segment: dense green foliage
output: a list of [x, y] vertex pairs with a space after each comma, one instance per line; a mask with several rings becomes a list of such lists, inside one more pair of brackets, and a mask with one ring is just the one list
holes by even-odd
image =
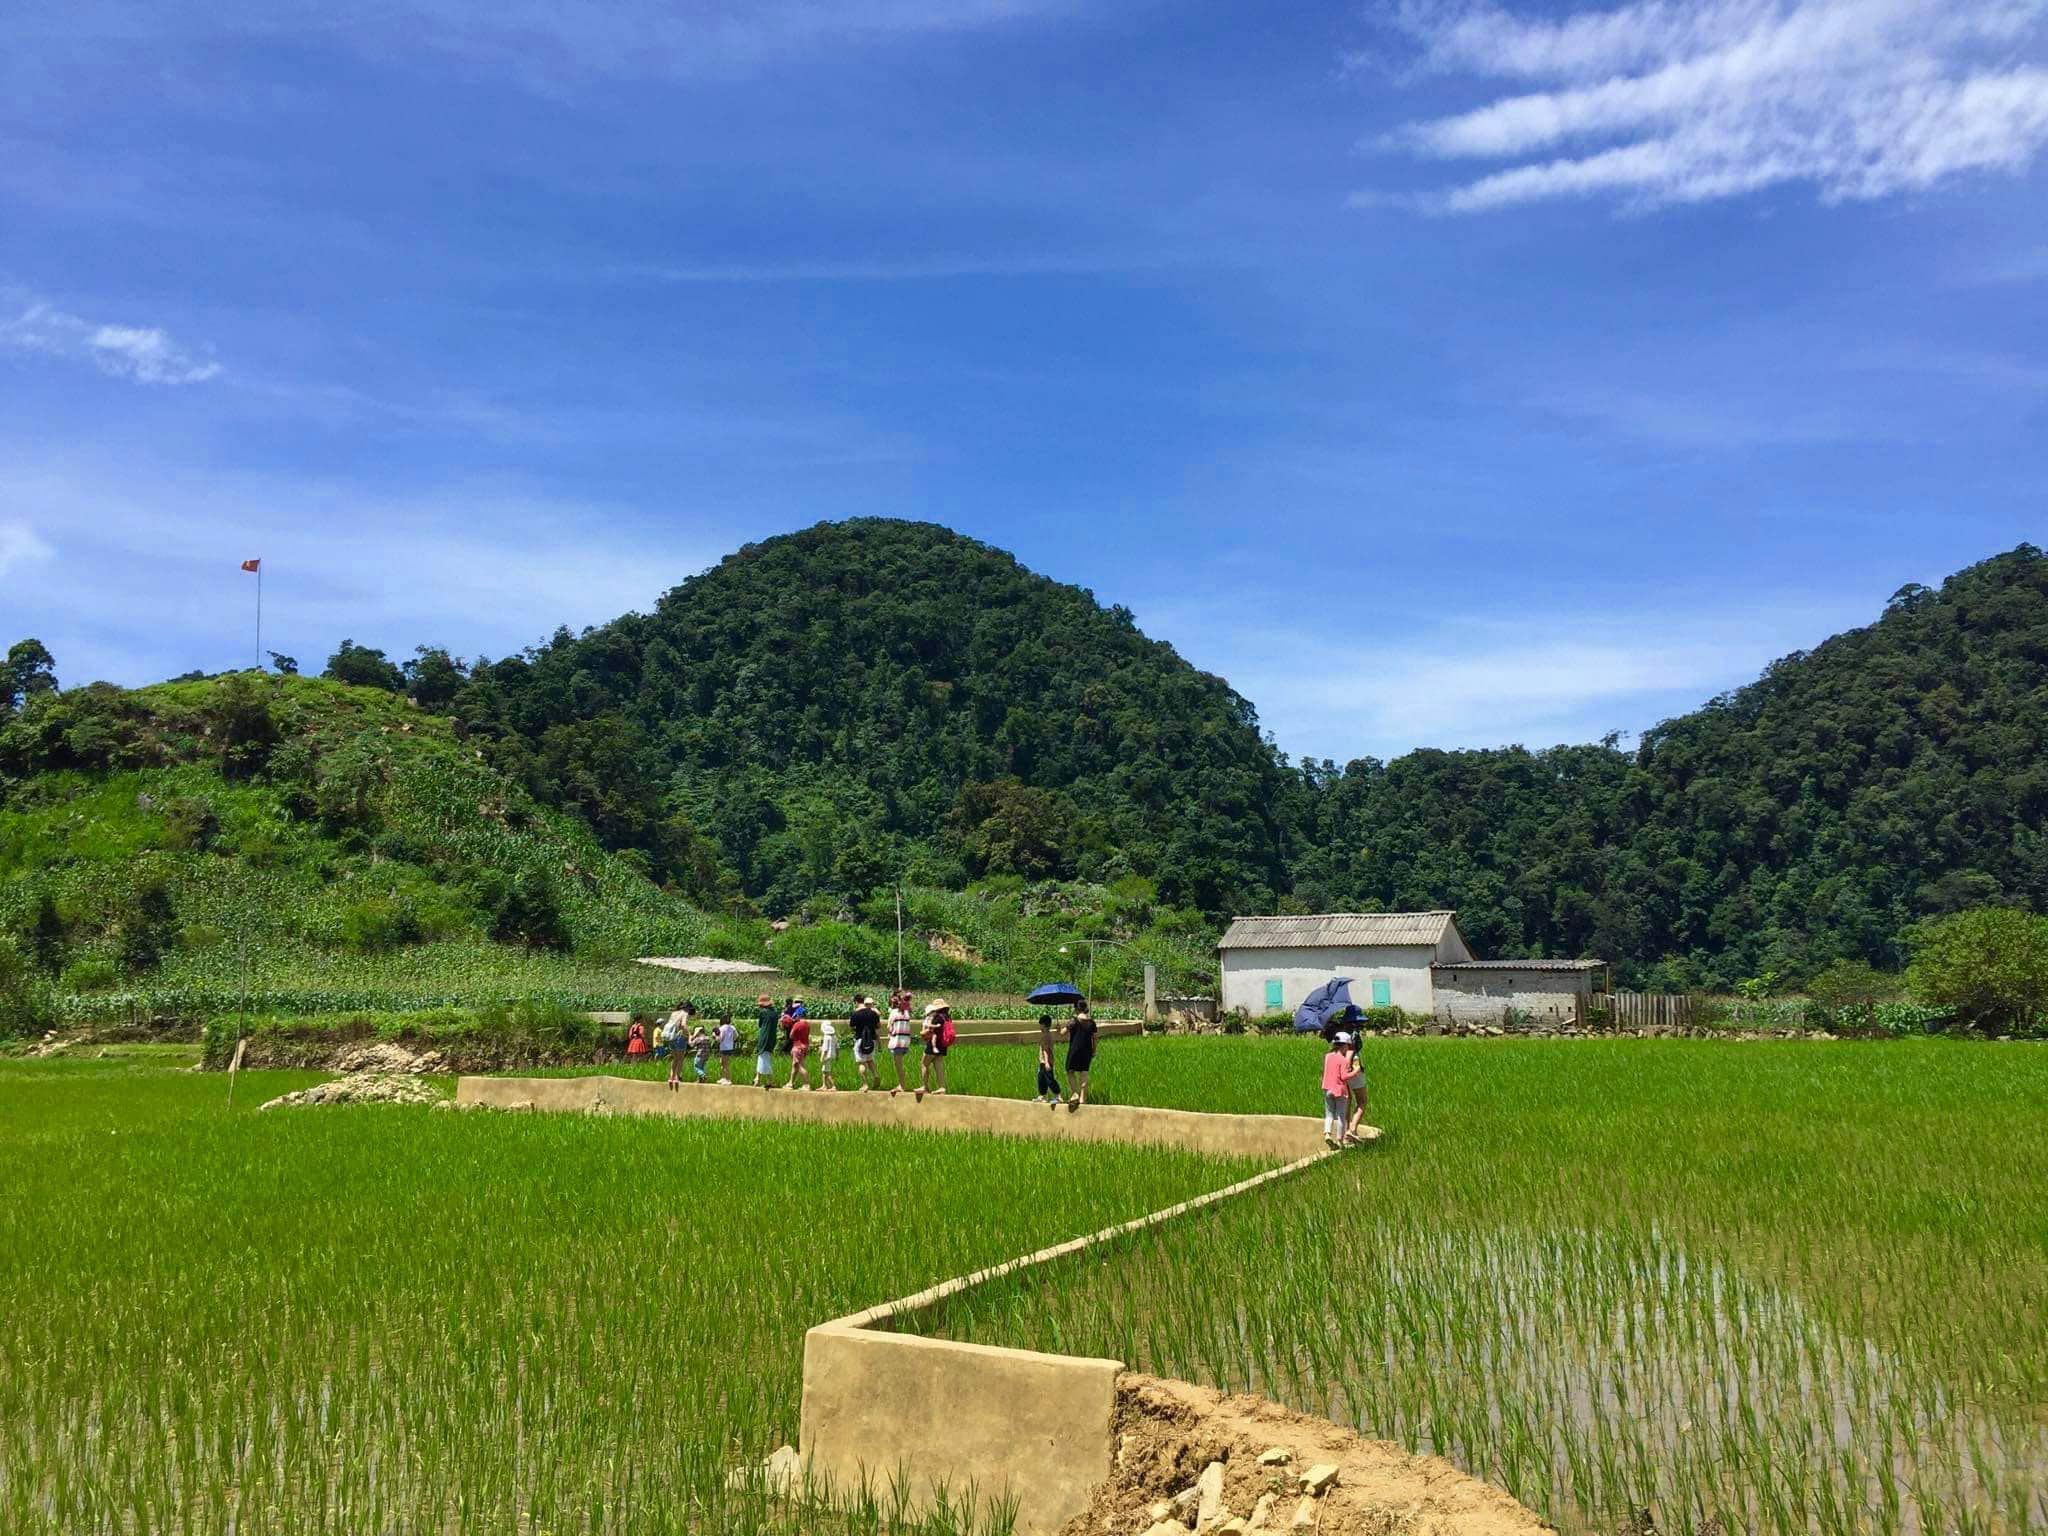
[[[915, 985], [1010, 990], [1075, 969], [1057, 946], [1102, 937], [1100, 996], [1130, 996], [1148, 959], [1171, 989], [1205, 987], [1216, 922], [1232, 911], [1451, 908], [1478, 954], [1602, 956], [1626, 985], [1729, 990], [1751, 977], [1795, 988], [1839, 960], [1899, 973], [1919, 922], [1984, 904], [2048, 912], [2048, 560], [2025, 545], [1928, 588], [1904, 588], [1877, 622], [1775, 663], [1760, 680], [1646, 732], [1639, 743], [1493, 749], [1292, 765], [1261, 737], [1251, 705], [1082, 592], [1028, 573], [1006, 554], [930, 525], [861, 519], [749, 546], [641, 613], [490, 663], [423, 646], [404, 664], [348, 641], [329, 659], [329, 699], [365, 724], [313, 740], [246, 677], [125, 694], [97, 685], [59, 695], [42, 646], [16, 644], [0, 677], [0, 803], [43, 807], [43, 830], [0, 832], [0, 871], [75, 857], [51, 829], [80, 805], [106, 863], [143, 853], [99, 903], [85, 973], [175, 967], [191, 881], [159, 900], [150, 871], [224, 847], [262, 849], [280, 826], [317, 829], [400, 866], [378, 890], [328, 885], [315, 900], [319, 945], [369, 955], [458, 933], [525, 946], [654, 950], [627, 907], [732, 958], [775, 959], [813, 986], [894, 979], [894, 885], [912, 893]], [[419, 858], [419, 829], [388, 825], [393, 732], [431, 743], [441, 772], [467, 775], [427, 837], [473, 846]], [[570, 813], [598, 845], [560, 861], [476, 856], [511, 817], [573, 835], [534, 806]], [[115, 805], [140, 792], [158, 800], [147, 837]], [[1029, 921], [1037, 891], [1067, 892], [1057, 921]], [[37, 918], [0, 897], [0, 924], [23, 939]], [[109, 779], [175, 764], [200, 774], [187, 780]], [[653, 905], [628, 891], [637, 873], [672, 893]], [[577, 894], [593, 880], [605, 890], [603, 924]], [[762, 915], [799, 920], [771, 948]], [[459, 828], [471, 789], [479, 828]], [[1144, 890], [1141, 917], [1116, 892]], [[720, 918], [708, 933], [683, 902]], [[60, 948], [75, 918], [60, 902]]]
[[2048, 1033], [2048, 917], [2006, 907], [1967, 911], [1924, 925], [1913, 934], [1913, 957], [1907, 979], [1918, 1001], [1945, 1010], [1973, 1029], [2014, 1033]]
[[[373, 963], [414, 953], [472, 958], [469, 969], [503, 973], [517, 954], [575, 949], [598, 955], [676, 952], [702, 932], [702, 918], [680, 898], [651, 886], [637, 868], [602, 851], [580, 822], [537, 805], [458, 742], [448, 724], [393, 694], [297, 677], [236, 675], [127, 692], [104, 685], [32, 694], [0, 726], [0, 934], [43, 980], [74, 996], [118, 998], [136, 988], [211, 994], [210, 1012], [237, 994], [245, 975], [316, 988], [323, 967]], [[506, 995], [503, 974], [483, 980], [483, 998]], [[480, 1000], [440, 994], [429, 1002]]]
[[1928, 588], [1905, 588], [1876, 623], [1774, 664], [1759, 681], [1645, 733], [1640, 743], [1411, 753], [1393, 761], [1287, 763], [1260, 735], [1249, 704], [1078, 591], [1031, 575], [1002, 553], [930, 526], [860, 520], [750, 546], [640, 614], [472, 671], [447, 704], [539, 798], [580, 810], [610, 848], [634, 848], [705, 901], [748, 897], [772, 914], [855, 898], [899, 876], [950, 889], [976, 875], [1152, 877], [1165, 901], [1210, 912], [1455, 907], [1467, 937], [1484, 955], [1597, 955], [1618, 961], [1627, 982], [1723, 988], [1766, 969], [1799, 981], [1839, 957], [1899, 970], [1916, 920], [1995, 900], [2048, 910], [2048, 558], [2026, 545]]
[[1953, 576], [1938, 592], [1908, 587], [1877, 622], [1775, 663], [1759, 681], [1646, 733], [1633, 754], [1609, 745], [1408, 754], [1392, 762], [1306, 765], [1308, 845], [1296, 855], [1294, 900], [1309, 908], [1456, 907], [1465, 937], [1481, 955], [1595, 955], [1616, 960], [1626, 980], [1721, 988], [1768, 969], [1794, 982], [1843, 957], [1898, 971], [1905, 961], [1905, 932], [1920, 919], [1994, 901], [2048, 912], [2048, 558], [2025, 545]]
[[983, 874], [1111, 880], [1132, 872], [1155, 877], [1166, 901], [1215, 911], [1265, 906], [1284, 885], [1288, 777], [1241, 697], [1138, 632], [1128, 612], [1024, 570], [1010, 555], [931, 525], [862, 519], [752, 545], [666, 595], [654, 609], [474, 670], [448, 706], [500, 765], [542, 798], [580, 811], [610, 848], [633, 848], [708, 903], [740, 892], [774, 914], [798, 910], [826, 891], [858, 896], [902, 876], [949, 888]]
[[[0, 1064], [0, 1294], [31, 1301], [0, 1312], [0, 1527], [13, 1536], [114, 1536], [118, 1533], [548, 1532], [553, 1536], [873, 1532], [894, 1527], [883, 1510], [801, 1508], [728, 1476], [796, 1438], [804, 1331], [816, 1323], [1232, 1182], [1244, 1165], [1153, 1149], [1022, 1142], [871, 1129], [343, 1108], [251, 1113], [262, 1099], [308, 1083], [306, 1074], [245, 1074], [230, 1109], [222, 1078], [62, 1061]], [[906, 1523], [934, 1534], [987, 1527], [986, 1488], [981, 1519]]]

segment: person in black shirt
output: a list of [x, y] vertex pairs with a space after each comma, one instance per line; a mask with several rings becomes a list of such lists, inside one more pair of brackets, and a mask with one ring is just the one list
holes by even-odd
[[854, 1042], [854, 1052], [860, 1091], [865, 1092], [878, 1085], [879, 1079], [874, 1064], [881, 1018], [870, 997], [861, 996], [849, 1018], [849, 1026]]
[[773, 1055], [780, 1015], [767, 994], [761, 994], [757, 1018], [756, 1084], [764, 1089], [771, 1088], [774, 1082]]
[[1097, 1025], [1087, 1004], [1077, 1006], [1067, 1029], [1068, 1044], [1065, 1063], [1070, 1087], [1069, 1110], [1074, 1112], [1085, 1103], [1090, 1072], [1095, 1051]]

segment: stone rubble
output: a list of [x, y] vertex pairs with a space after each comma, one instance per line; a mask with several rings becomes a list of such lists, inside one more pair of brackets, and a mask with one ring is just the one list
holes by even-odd
[[443, 1097], [432, 1087], [411, 1076], [365, 1073], [339, 1078], [273, 1099], [260, 1106], [262, 1112], [276, 1108], [342, 1104], [376, 1104], [431, 1105], [443, 1102]]
[[446, 1058], [438, 1051], [415, 1052], [400, 1044], [381, 1040], [352, 1043], [338, 1051], [331, 1062], [333, 1070], [346, 1074], [419, 1075], [447, 1073], [451, 1070]]

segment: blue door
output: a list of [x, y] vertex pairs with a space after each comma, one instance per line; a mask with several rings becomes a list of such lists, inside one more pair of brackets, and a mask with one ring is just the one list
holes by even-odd
[[1390, 980], [1386, 978], [1373, 978], [1371, 982], [1371, 1005], [1375, 1008], [1384, 1008], [1391, 1005], [1391, 987]]
[[1265, 1007], [1268, 1012], [1277, 1012], [1284, 1010], [1283, 982], [1279, 979], [1275, 978], [1265, 981]]

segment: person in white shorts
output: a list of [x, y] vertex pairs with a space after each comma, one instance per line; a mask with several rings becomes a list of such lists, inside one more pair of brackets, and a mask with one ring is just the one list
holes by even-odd
[[835, 1091], [837, 1086], [834, 1075], [836, 1059], [839, 1048], [839, 1037], [835, 1022], [829, 1018], [823, 1018], [819, 1021], [820, 1041], [819, 1047], [820, 1087], [822, 1091]]
[[900, 990], [892, 995], [888, 1024], [888, 1048], [893, 1058], [898, 1082], [890, 1091], [893, 1097], [910, 1087], [907, 1077], [907, 1059], [917, 1032], [913, 1027], [910, 1010], [912, 999], [910, 992]]

